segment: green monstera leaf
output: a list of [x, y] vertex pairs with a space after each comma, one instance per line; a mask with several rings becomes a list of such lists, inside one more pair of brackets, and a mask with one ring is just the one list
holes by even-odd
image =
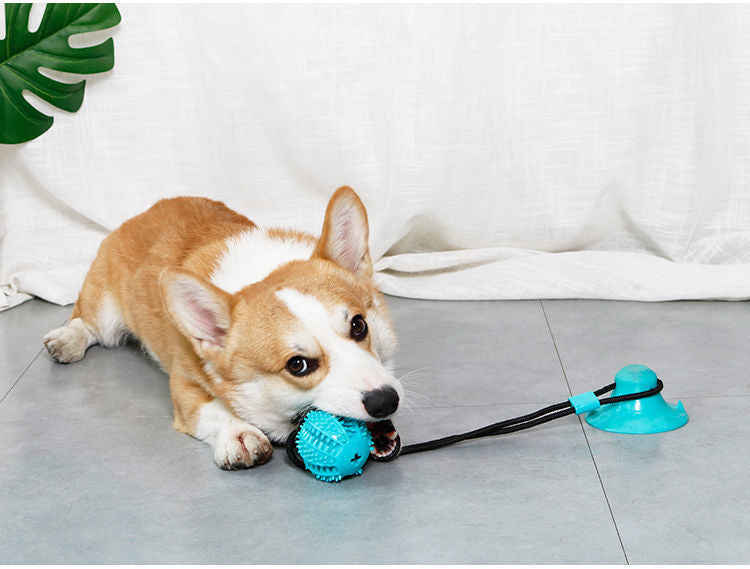
[[51, 127], [53, 118], [41, 113], [24, 99], [22, 91], [27, 90], [60, 109], [72, 112], [78, 111], [83, 101], [85, 81], [74, 84], [62, 83], [39, 73], [40, 67], [63, 72], [86, 74], [108, 71], [114, 66], [114, 50], [112, 38], [92, 47], [71, 48], [68, 41], [71, 35], [105, 29], [116, 25], [122, 20], [115, 4], [47, 4], [39, 29], [29, 33], [28, 23], [31, 4], [13, 4], [5, 3], [6, 35], [0, 42], [0, 143], [11, 144], [29, 141], [41, 135]]

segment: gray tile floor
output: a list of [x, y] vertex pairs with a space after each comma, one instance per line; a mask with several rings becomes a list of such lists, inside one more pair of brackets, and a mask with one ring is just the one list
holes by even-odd
[[213, 466], [208, 447], [171, 429], [167, 379], [133, 345], [111, 351], [93, 346], [83, 361], [67, 366], [55, 364], [41, 350], [41, 336], [64, 321], [71, 309], [33, 300], [0, 316], [0, 563], [750, 563], [750, 349], [750, 303], [688, 302], [650, 304], [592, 301], [441, 302], [391, 298], [390, 303], [400, 337], [398, 372], [411, 372], [408, 400], [397, 421], [405, 444], [445, 435], [515, 416], [609, 382], [616, 370], [630, 363], [648, 364], [664, 379], [666, 400], [682, 400], [692, 419], [683, 429], [658, 435], [619, 435], [598, 431], [572, 416], [521, 433], [473, 442], [384, 464], [369, 463], [363, 475], [336, 485], [322, 483], [290, 466], [279, 448], [269, 464], [246, 472], [224, 472]]

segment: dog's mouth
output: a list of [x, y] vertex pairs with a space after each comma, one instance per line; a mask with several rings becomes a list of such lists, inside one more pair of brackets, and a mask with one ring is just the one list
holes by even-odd
[[400, 436], [390, 420], [371, 422], [366, 423], [367, 427], [370, 432], [373, 442], [374, 449], [371, 451], [370, 456], [373, 460], [386, 462], [395, 459], [398, 455], [401, 448]]
[[[373, 449], [370, 454], [370, 458], [376, 461], [386, 462], [394, 459], [398, 456], [401, 449], [400, 435], [391, 421], [386, 419], [381, 421], [365, 422], [373, 442]], [[297, 426], [297, 430], [292, 433], [295, 436], [306, 414], [315, 407], [310, 406], [300, 411], [291, 422]]]

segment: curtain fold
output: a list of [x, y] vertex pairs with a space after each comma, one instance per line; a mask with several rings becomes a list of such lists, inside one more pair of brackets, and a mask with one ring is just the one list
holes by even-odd
[[116, 60], [114, 71], [88, 78], [84, 106], [75, 114], [60, 112], [30, 95], [30, 101], [56, 118], [53, 127], [36, 141], [0, 149], [0, 309], [34, 296], [62, 304], [74, 301], [88, 266], [105, 234], [165, 196], [199, 195], [221, 200], [259, 224], [292, 226], [319, 234], [326, 201], [337, 186], [352, 185], [369, 209], [371, 250], [380, 286], [388, 293], [422, 299], [590, 298], [640, 300], [750, 297], [750, 5], [146, 5], [121, 4], [122, 22], [114, 32]]

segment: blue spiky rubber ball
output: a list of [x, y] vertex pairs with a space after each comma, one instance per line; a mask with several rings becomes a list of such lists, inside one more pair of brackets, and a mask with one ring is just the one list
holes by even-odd
[[316, 409], [307, 413], [296, 434], [296, 439], [293, 443], [299, 456], [305, 467], [319, 480], [330, 482], [337, 482], [348, 476], [361, 474], [364, 465], [373, 449], [373, 441], [365, 422], [350, 418], [333, 415]]

